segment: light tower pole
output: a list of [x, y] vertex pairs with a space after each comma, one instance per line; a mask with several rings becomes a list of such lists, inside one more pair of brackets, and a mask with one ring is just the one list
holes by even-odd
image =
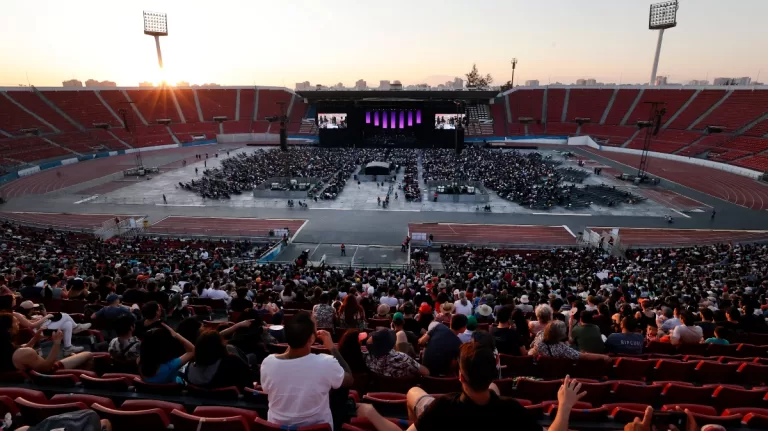
[[676, 18], [676, 14], [679, 7], [678, 0], [672, 0], [650, 5], [649, 22], [649, 29], [654, 30], [658, 30], [658, 38], [649, 86], [656, 86], [656, 79], [661, 49], [664, 33], [666, 29], [675, 27], [677, 25]]
[[516, 65], [518, 62], [519, 61], [515, 58], [514, 57], [511, 61], [512, 68], [511, 83], [511, 87], [514, 88], [514, 77], [515, 73]]
[[158, 62], [160, 68], [163, 69], [163, 64], [159, 38], [168, 35], [167, 24], [167, 14], [154, 12], [145, 11], [143, 12], [144, 26], [144, 34], [154, 36], [156, 46]]

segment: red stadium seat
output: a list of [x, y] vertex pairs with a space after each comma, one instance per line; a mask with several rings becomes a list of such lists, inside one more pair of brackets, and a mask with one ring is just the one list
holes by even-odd
[[371, 373], [371, 386], [370, 390], [374, 392], [388, 392], [405, 394], [413, 387], [417, 385], [419, 381], [419, 376], [407, 377], [386, 377]]
[[762, 346], [750, 344], [743, 343], [739, 345], [737, 352], [737, 356], [746, 357], [768, 357], [768, 346]]
[[686, 381], [692, 379], [696, 367], [696, 363], [692, 362], [688, 362], [665, 360], [659, 360], [656, 364], [653, 370], [653, 380], [675, 380]]
[[744, 415], [742, 419], [742, 424], [746, 426], [751, 429], [768, 429], [768, 414], [749, 413]]
[[696, 367], [696, 373], [695, 380], [701, 383], [725, 383], [732, 382], [740, 365], [737, 363], [722, 364], [717, 362], [707, 361], [700, 361]]
[[[267, 421], [260, 418], [255, 419], [255, 424], [252, 430], [255, 431], [284, 431], [285, 428], [277, 424], [272, 423]], [[331, 431], [331, 426], [327, 424], [321, 425], [316, 425], [300, 427], [290, 427], [290, 431]]]
[[29, 375], [32, 381], [36, 385], [43, 386], [72, 387], [76, 386], [79, 381], [78, 375], [72, 374], [44, 374], [34, 371], [30, 371]]
[[662, 385], [651, 385], [633, 384], [626, 382], [621, 382], [614, 385], [613, 392], [611, 395], [611, 399], [617, 402], [621, 402], [641, 404], [653, 404], [657, 402], [664, 388]]
[[459, 377], [437, 377], [421, 376], [420, 382], [419, 384], [426, 393], [433, 394], [443, 394], [457, 392], [462, 392], [462, 386], [458, 378]]
[[736, 381], [744, 385], [757, 386], [768, 384], [768, 365], [762, 365], [755, 363], [742, 363], [737, 370], [736, 375]]
[[707, 356], [707, 344], [682, 344], [678, 346], [678, 353], [685, 355], [692, 355]]
[[677, 353], [677, 349], [672, 344], [656, 341], [651, 341], [643, 350], [644, 353], [674, 355]]
[[77, 402], [62, 404], [43, 404], [35, 403], [20, 397], [14, 400], [19, 409], [26, 424], [34, 425], [51, 416], [75, 411], [88, 409], [87, 405], [81, 402]]
[[21, 383], [25, 382], [28, 378], [27, 374], [21, 371], [14, 371], [10, 372], [4, 372], [0, 373], [0, 382], [13, 383]]
[[124, 401], [120, 407], [121, 410], [126, 411], [134, 411], [149, 410], [155, 408], [160, 409], [168, 415], [174, 410], [186, 411], [185, 410], [184, 406], [180, 404], [166, 401], [146, 399], [136, 399]]
[[613, 374], [615, 379], [630, 380], [636, 380], [645, 381], [649, 372], [653, 367], [656, 362], [652, 360], [630, 359], [621, 357], [617, 360], [613, 367]]
[[711, 343], [707, 345], [706, 354], [710, 356], [735, 356], [738, 350], [739, 344], [731, 344], [727, 345]]
[[8, 387], [0, 387], [0, 396], [6, 396], [14, 400], [19, 397], [32, 402], [42, 404], [47, 404], [48, 400], [44, 393], [40, 391], [29, 389], [24, 388]]
[[49, 404], [65, 404], [77, 402], [81, 402], [85, 404], [89, 407], [96, 403], [109, 408], [115, 408], [113, 401], [109, 398], [87, 394], [57, 394], [50, 398]]
[[0, 417], [5, 417], [6, 413], [11, 414], [12, 417], [18, 415], [19, 411], [12, 398], [4, 395], [0, 395]]
[[711, 388], [687, 386], [674, 384], [668, 384], [662, 392], [661, 400], [663, 404], [677, 404], [681, 403], [686, 404], [701, 404], [708, 405], [712, 403], [712, 395], [715, 389]]
[[586, 395], [581, 400], [581, 401], [587, 402], [594, 406], [599, 406], [610, 401], [615, 400], [611, 394], [613, 385], [611, 382], [591, 383], [582, 383], [581, 391], [586, 391]]
[[87, 376], [81, 376], [80, 380], [84, 388], [88, 389], [105, 390], [116, 392], [121, 392], [129, 390], [129, 385], [123, 378], [95, 378]]
[[380, 392], [370, 392], [363, 396], [362, 402], [374, 405], [381, 414], [385, 416], [393, 416], [402, 417], [407, 416], [407, 395], [402, 393]]
[[189, 414], [179, 410], [175, 410], [171, 412], [170, 418], [174, 431], [248, 431], [252, 428], [250, 422], [243, 416], [239, 415], [228, 417], [203, 417]]
[[570, 373], [570, 376], [576, 378], [588, 378], [603, 379], [611, 374], [611, 364], [601, 359], [578, 359], [575, 363]]
[[240, 415], [244, 417], [249, 423], [253, 422], [258, 416], [257, 412], [241, 408], [221, 406], [197, 406], [193, 412], [194, 415], [207, 418], [228, 417]]
[[[350, 425], [366, 431], [376, 431], [376, 429], [373, 425], [367, 418], [358, 417], [354, 417], [350, 419]], [[403, 430], [407, 430], [411, 424], [408, 420], [402, 419], [390, 418], [386, 418], [391, 422], [398, 426]]]
[[133, 385], [137, 392], [161, 395], [180, 395], [184, 387], [185, 386], [176, 383], [164, 384], [159, 384], [147, 383], [138, 378], [133, 380]]
[[572, 373], [575, 361], [571, 359], [563, 358], [556, 358], [549, 356], [539, 356], [536, 360], [536, 376], [547, 380], [556, 379], [561, 379]]
[[500, 365], [507, 367], [502, 370], [502, 375], [505, 377], [528, 376], [533, 376], [534, 374], [533, 367], [534, 369], [534, 358], [528, 355], [524, 356], [515, 356], [503, 354], [499, 354]]
[[170, 421], [167, 414], [163, 409], [157, 408], [138, 410], [112, 409], [96, 403], [90, 407], [103, 419], [109, 420], [112, 426], [112, 431], [133, 431], [142, 429], [149, 430], [161, 430], [166, 429], [170, 426]]
[[602, 407], [610, 409], [608, 417], [619, 423], [625, 424], [634, 421], [635, 417], [643, 418], [645, 411], [649, 405], [647, 404], [623, 403], [616, 404], [607, 404]]
[[[559, 380], [539, 381], [528, 379], [519, 379], [515, 388], [514, 397], [530, 400], [535, 403], [539, 403], [544, 401], [557, 399], [557, 393], [563, 382]], [[505, 394], [503, 390], [501, 394]]]
[[761, 407], [766, 406], [764, 399], [768, 393], [766, 390], [748, 390], [741, 388], [736, 388], [725, 386], [719, 386], [712, 394], [714, 405], [721, 410], [734, 407]]
[[186, 387], [187, 393], [191, 396], [208, 399], [227, 400], [238, 400], [241, 396], [240, 391], [235, 387], [229, 387], [209, 389], [189, 384]]
[[[596, 408], [584, 409], [573, 408], [570, 413], [569, 420], [575, 422], [597, 422], [604, 421], [613, 410], [608, 407], [600, 407]], [[549, 405], [549, 410], [545, 413], [553, 419], [557, 414], [557, 404]]]

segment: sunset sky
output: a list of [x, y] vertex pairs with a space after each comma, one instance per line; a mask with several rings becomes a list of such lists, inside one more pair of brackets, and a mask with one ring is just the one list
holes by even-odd
[[[649, 0], [391, 0], [387, 1], [349, 0], [220, 1], [178, 0], [93, 1], [7, 0], [0, 8], [0, 87], [29, 83], [38, 86], [60, 86], [64, 79], [114, 80], [120, 86], [135, 86], [141, 81], [187, 81], [193, 84], [213, 82], [223, 85], [272, 85], [293, 88], [296, 82], [331, 85], [341, 82], [350, 87], [360, 78], [377, 87], [380, 79], [400, 80], [405, 84], [416, 84], [427, 80], [441, 82], [443, 77], [462, 76], [475, 62], [482, 73], [492, 73], [497, 84], [510, 80], [510, 58], [519, 58], [516, 82], [537, 78], [543, 84], [559, 81], [567, 84], [583, 77], [605, 82], [641, 83], [649, 80], [657, 33], [647, 29]], [[659, 72], [676, 82], [720, 76], [749, 76], [768, 81], [768, 0], [681, 0], [677, 28], [666, 31]], [[163, 74], [158, 69], [153, 38], [143, 35], [142, 10], [168, 13], [170, 36], [161, 39], [165, 67]]]

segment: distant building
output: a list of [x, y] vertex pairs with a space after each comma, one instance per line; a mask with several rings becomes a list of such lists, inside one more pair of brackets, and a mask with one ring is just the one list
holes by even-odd
[[146, 81], [139, 83], [139, 87], [154, 87], [154, 84], [150, 82]]
[[72, 80], [64, 81], [62, 83], [63, 87], [83, 87], [83, 83], [81, 81], [74, 79], [70, 79]]
[[734, 85], [743, 86], [750, 85], [751, 81], [751, 77], [742, 77], [732, 78], [720, 77], [714, 79], [714, 85], [718, 86], [727, 85]]
[[595, 79], [589, 78], [591, 79], [586, 79], [586, 85], [590, 86], [597, 85], [597, 81]]
[[220, 85], [215, 83], [205, 83], [200, 86], [202, 87], [220, 87]]
[[667, 85], [668, 81], [668, 77], [666, 76], [657, 76], [656, 79], [655, 85], [658, 86], [663, 85]]
[[306, 91], [311, 90], [313, 89], [309, 81], [303, 81], [305, 82], [296, 83], [295, 86], [295, 91]]
[[180, 81], [176, 83], [176, 87], [190, 87], [190, 86], [189, 82], [185, 81]]
[[346, 89], [342, 82], [338, 82], [334, 87], [334, 89], [339, 90], [344, 90]]
[[688, 82], [687, 85], [698, 86], [705, 86], [710, 84], [708, 80], [692, 80]]
[[525, 86], [539, 86], [539, 80], [528, 80], [526, 81], [525, 82]]
[[430, 90], [430, 86], [429, 85], [425, 83], [420, 83], [422, 84], [417, 84], [413, 86], [414, 90], [422, 91], [426, 91]]
[[366, 90], [367, 88], [367, 83], [365, 80], [361, 79], [355, 82], [355, 89], [358, 90]]
[[106, 80], [104, 81], [100, 81], [92, 79], [88, 79], [85, 83], [85, 87], [115, 87], [117, 86], [115, 82]]
[[402, 84], [399, 80], [396, 80], [390, 84], [390, 90], [399, 91], [403, 89], [403, 85]]
[[453, 89], [456, 90], [462, 90], [464, 86], [464, 82], [463, 79], [456, 77], [453, 82]]
[[387, 91], [391, 89], [391, 84], [389, 80], [380, 80], [379, 90]]

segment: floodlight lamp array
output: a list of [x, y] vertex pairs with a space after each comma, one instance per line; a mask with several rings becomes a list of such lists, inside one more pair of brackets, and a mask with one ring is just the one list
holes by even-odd
[[167, 21], [167, 13], [162, 13], [143, 11], [144, 25], [144, 33], [149, 35], [162, 36], [168, 36]]
[[649, 29], [655, 30], [656, 29], [663, 29], [675, 27], [677, 23], [676, 20], [676, 14], [679, 8], [678, 0], [671, 0], [650, 5], [649, 24]]

